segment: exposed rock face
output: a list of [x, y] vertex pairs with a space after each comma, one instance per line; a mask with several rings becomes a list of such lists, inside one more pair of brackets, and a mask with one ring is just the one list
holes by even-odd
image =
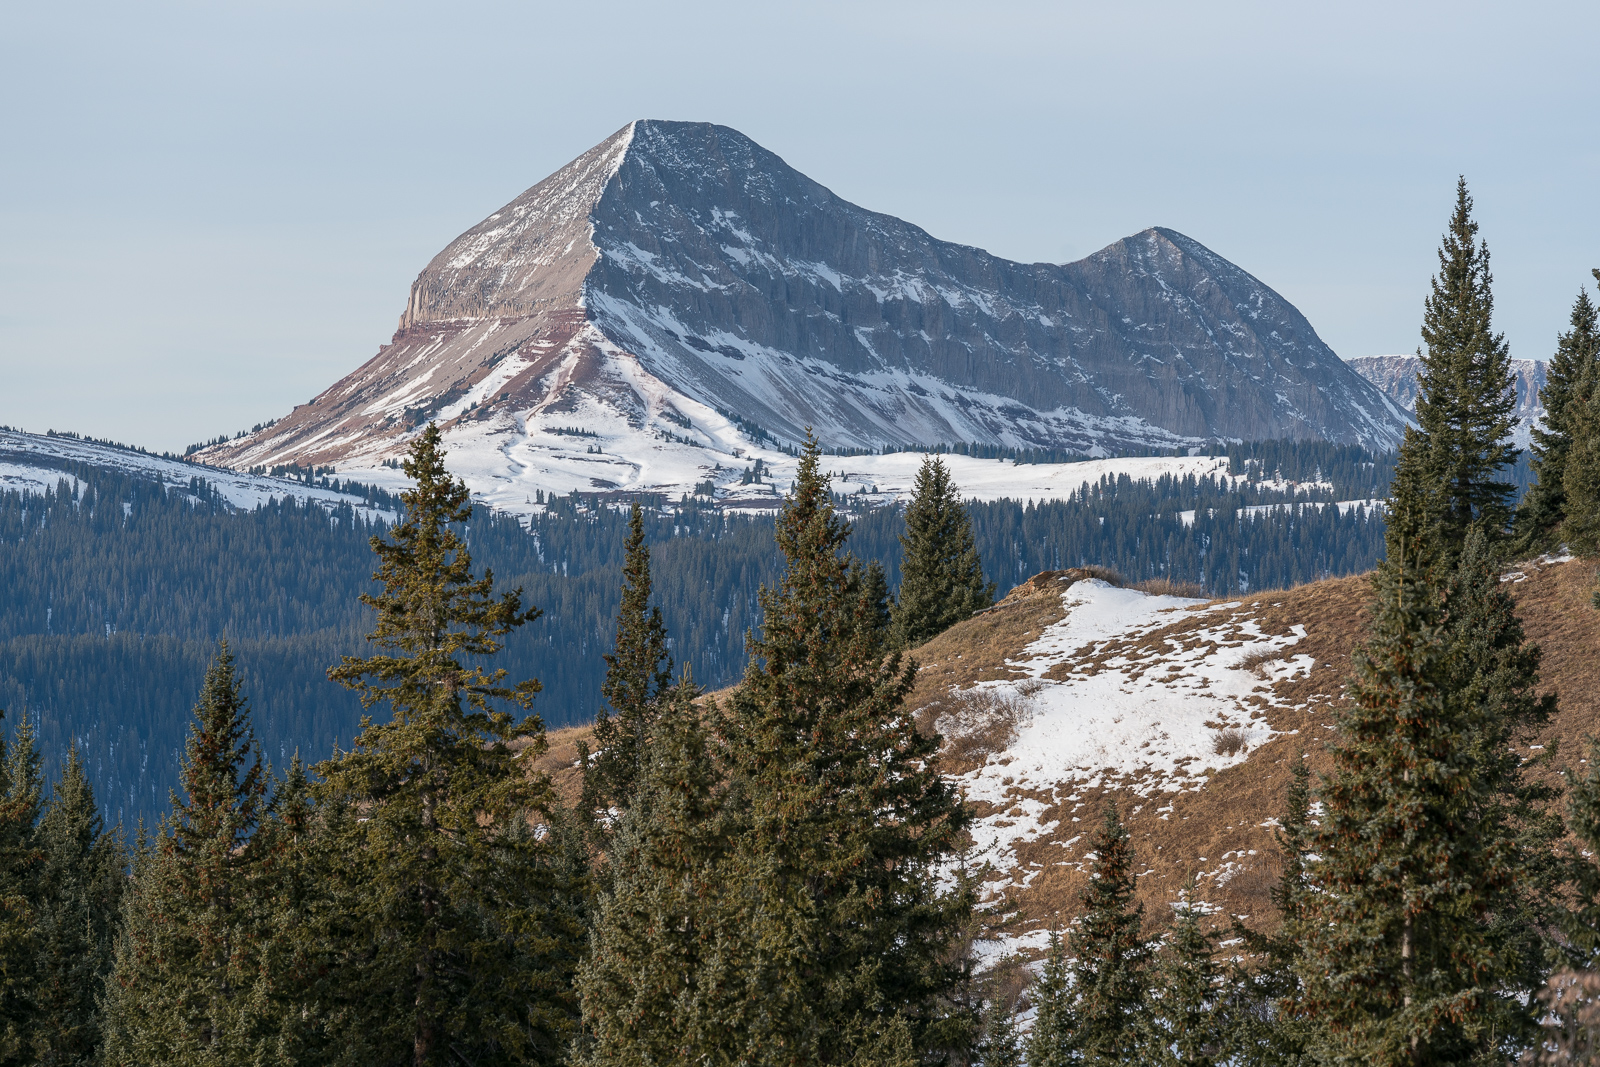
[[[1416, 355], [1381, 355], [1349, 359], [1348, 364], [1410, 414], [1414, 415], [1418, 389], [1417, 377], [1422, 362]], [[1519, 447], [1527, 448], [1531, 440], [1531, 429], [1545, 416], [1540, 396], [1546, 381], [1547, 363], [1536, 360], [1511, 360], [1512, 370], [1515, 375], [1516, 404], [1513, 414], [1517, 421], [1513, 435]]]
[[936, 239], [911, 224], [846, 203], [734, 130], [709, 124], [639, 121], [615, 134], [452, 242], [416, 279], [395, 337], [372, 360], [268, 430], [209, 451], [207, 460], [232, 464], [332, 462], [392, 449], [404, 431], [424, 419], [502, 423], [509, 432], [525, 432], [528, 417], [592, 410], [596, 400], [636, 427], [686, 425], [700, 404], [791, 443], [810, 425], [829, 447], [968, 442], [1095, 452], [1217, 438], [1318, 437], [1383, 446], [1398, 441], [1404, 413], [1335, 356], [1296, 309], [1263, 283], [1180, 233], [1150, 228], [1071, 265], [1021, 264]]

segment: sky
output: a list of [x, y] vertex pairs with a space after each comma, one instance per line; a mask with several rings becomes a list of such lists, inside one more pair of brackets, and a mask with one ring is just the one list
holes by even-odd
[[1595, 80], [1600, 3], [1004, 3], [616, 3], [194, 2], [21, 4], [0, 10], [0, 425], [65, 430], [171, 451], [283, 415], [371, 357], [393, 332], [411, 281], [449, 240], [633, 118], [708, 120], [735, 127], [845, 198], [1005, 258], [1069, 262], [1153, 224], [1179, 229], [1251, 272], [1292, 301], [1341, 356], [1412, 351], [1458, 173], [1466, 175], [1493, 259], [1497, 322], [1518, 358], [1546, 358], [1600, 255], [1600, 97]]

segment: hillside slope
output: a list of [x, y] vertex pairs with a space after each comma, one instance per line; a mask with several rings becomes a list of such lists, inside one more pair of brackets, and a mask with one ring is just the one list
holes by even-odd
[[[1281, 871], [1273, 835], [1291, 762], [1303, 757], [1319, 772], [1350, 668], [1350, 653], [1365, 631], [1366, 577], [1336, 579], [1227, 601], [1207, 601], [1119, 588], [1078, 571], [1039, 574], [989, 611], [957, 626], [914, 651], [922, 667], [911, 701], [921, 723], [945, 733], [945, 770], [962, 784], [977, 813], [974, 858], [993, 867], [984, 889], [990, 904], [1018, 914], [991, 951], [1041, 948], [1049, 929], [1071, 918], [1085, 875], [1086, 842], [1107, 801], [1117, 802], [1129, 826], [1139, 862], [1139, 895], [1157, 924], [1188, 875], [1198, 876], [1203, 899], [1228, 913], [1271, 925], [1270, 891]], [[1584, 736], [1600, 729], [1600, 613], [1588, 604], [1596, 572], [1592, 563], [1546, 561], [1523, 564], [1507, 575], [1529, 636], [1545, 649], [1544, 686], [1558, 693], [1562, 710], [1529, 754], [1556, 747], [1574, 763]], [[586, 730], [556, 732], [542, 767], [555, 773], [564, 793], [576, 790], [575, 742]]]

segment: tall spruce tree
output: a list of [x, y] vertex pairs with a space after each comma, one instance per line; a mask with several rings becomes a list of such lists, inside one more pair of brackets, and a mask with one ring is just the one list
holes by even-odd
[[37, 911], [36, 1022], [32, 1041], [34, 1058], [44, 1067], [97, 1064], [102, 1032], [99, 998], [113, 962], [114, 935], [124, 889], [126, 857], [119, 835], [103, 829], [101, 816], [75, 747], [72, 748], [36, 832], [41, 858]]
[[794, 488], [777, 522], [776, 538], [788, 565], [777, 588], [761, 590], [762, 629], [746, 639], [752, 656], [743, 681], [714, 718], [716, 752], [729, 778], [729, 810], [737, 814], [731, 878], [754, 948], [738, 972], [748, 1017], [739, 1021], [741, 1047], [726, 1054], [760, 1064], [892, 1063], [971, 1044], [973, 1019], [948, 1007], [948, 995], [964, 977], [966, 965], [953, 950], [971, 907], [970, 891], [941, 891], [937, 871], [958, 850], [969, 815], [957, 792], [937, 772], [938, 739], [920, 735], [904, 706], [916, 666], [882, 654], [881, 630], [852, 560], [842, 552], [850, 529], [834, 510], [817, 443], [808, 435]]
[[385, 539], [373, 538], [382, 592], [361, 598], [378, 614], [370, 658], [348, 657], [328, 675], [359, 693], [365, 707], [387, 703], [393, 716], [381, 725], [366, 717], [350, 750], [320, 764], [319, 802], [359, 814], [340, 823], [345, 898], [361, 910], [349, 919], [343, 986], [358, 993], [351, 1005], [376, 1063], [430, 1065], [459, 1060], [555, 1063], [564, 1055], [576, 1014], [569, 984], [579, 945], [547, 863], [525, 820], [553, 800], [547, 779], [525, 773], [523, 761], [544, 750], [543, 727], [537, 717], [516, 718], [499, 705], [527, 709], [540, 686], [534, 679], [507, 685], [504, 668], [486, 674], [481, 662], [501, 650], [503, 637], [540, 614], [523, 606], [519, 590], [495, 596], [491, 572], [474, 579], [470, 554], [452, 526], [471, 519], [469, 492], [446, 471], [438, 427], [431, 423], [413, 442], [402, 468], [416, 486], [401, 495], [406, 514]]
[[1600, 316], [1586, 289], [1580, 289], [1571, 313], [1569, 329], [1559, 335], [1555, 353], [1547, 364], [1546, 383], [1539, 393], [1545, 415], [1532, 429], [1532, 469], [1535, 479], [1518, 510], [1517, 523], [1520, 549], [1531, 552], [1551, 547], [1557, 539], [1567, 514], [1565, 480], [1573, 442], [1573, 421], [1582, 419], [1600, 356]]
[[1351, 705], [1341, 714], [1332, 776], [1323, 782], [1321, 821], [1311, 835], [1310, 891], [1301, 895], [1300, 1011], [1324, 1028], [1329, 1045], [1326, 1058], [1335, 1063], [1394, 1064], [1502, 1062], [1532, 1021], [1515, 985], [1521, 961], [1493, 925], [1496, 913], [1506, 909], [1518, 846], [1492, 783], [1482, 771], [1478, 748], [1494, 730], [1489, 709], [1456, 697], [1457, 679], [1439, 592], [1419, 568], [1425, 553], [1420, 543], [1402, 544], [1376, 573], [1372, 634], [1356, 654]]
[[208, 671], [195, 710], [181, 772], [184, 796], [172, 795], [172, 815], [164, 820], [152, 846], [138, 860], [125, 903], [105, 1005], [103, 1060], [108, 1065], [250, 1063], [276, 1063], [277, 1023], [268, 998], [272, 980], [265, 949], [269, 934], [262, 852], [252, 839], [264, 811], [268, 782], [231, 655], [224, 643]]
[[1389, 504], [1390, 526], [1387, 544], [1391, 556], [1424, 531], [1442, 560], [1452, 561], [1464, 543], [1469, 527], [1480, 526], [1495, 540], [1504, 535], [1512, 515], [1513, 484], [1500, 478], [1501, 469], [1516, 461], [1517, 451], [1510, 442], [1515, 402], [1507, 343], [1492, 327], [1493, 304], [1488, 246], [1477, 239], [1478, 223], [1472, 219], [1472, 201], [1463, 177], [1458, 183], [1455, 209], [1438, 253], [1440, 266], [1425, 303], [1416, 413], [1420, 428], [1408, 428], [1398, 456]]
[[1566, 877], [1558, 856], [1558, 844], [1567, 832], [1556, 805], [1558, 791], [1530, 772], [1534, 763], [1521, 754], [1556, 713], [1556, 696], [1538, 693], [1541, 649], [1528, 641], [1485, 531], [1471, 530], [1456, 565], [1441, 590], [1441, 622], [1450, 652], [1446, 686], [1448, 700], [1465, 708], [1460, 714], [1478, 719], [1477, 733], [1469, 739], [1470, 772], [1484, 793], [1480, 815], [1509, 833], [1509, 846], [1497, 861], [1510, 873], [1504, 890], [1488, 903], [1486, 936], [1495, 943], [1503, 968], [1498, 978], [1511, 987], [1532, 988], [1543, 983], [1553, 947], [1547, 939], [1565, 905]]
[[42, 787], [33, 724], [24, 714], [9, 745], [0, 739], [0, 1065], [29, 1063], [32, 1059], [31, 1036], [37, 1019], [35, 999], [37, 974], [38, 917], [35, 911], [42, 855], [34, 836], [41, 805]]
[[906, 532], [900, 539], [903, 550], [900, 590], [891, 611], [893, 640], [898, 648], [914, 647], [992, 604], [996, 585], [985, 582], [975, 544], [971, 523], [948, 468], [938, 456], [930, 456], [922, 463], [915, 480], [913, 497], [906, 511]]
[[605, 656], [607, 671], [601, 694], [614, 715], [602, 708], [595, 720], [592, 737], [596, 751], [591, 757], [587, 743], [580, 742], [580, 763], [583, 768], [583, 809], [592, 816], [603, 816], [610, 808], [625, 809], [632, 798], [645, 758], [645, 742], [662, 696], [671, 682], [672, 662], [660, 609], [649, 606], [652, 585], [649, 550], [645, 543], [641, 505], [636, 499], [632, 507], [627, 538], [621, 603], [618, 611], [613, 651]]
[[260, 904], [267, 933], [264, 944], [265, 969], [274, 977], [266, 992], [270, 1010], [280, 1024], [277, 1052], [283, 1061], [301, 1064], [355, 1064], [370, 1062], [363, 1035], [353, 1031], [341, 1009], [341, 997], [329, 988], [336, 979], [336, 922], [342, 911], [331, 890], [339, 880], [332, 874], [346, 861], [327, 840], [326, 825], [312, 798], [312, 784], [297, 750], [284, 776], [276, 784], [250, 847], [259, 854], [263, 870]]
[[[1568, 460], [1562, 478], [1564, 512], [1558, 535], [1580, 554], [1592, 555], [1600, 551], [1600, 355], [1583, 365], [1583, 372], [1574, 380], [1573, 393], [1564, 410], [1564, 425], [1570, 439]], [[1596, 592], [1595, 604], [1600, 607], [1600, 591]], [[1600, 268], [1593, 272], [1600, 283]]]
[[608, 859], [609, 880], [596, 905], [589, 952], [578, 973], [587, 1043], [577, 1061], [592, 1067], [698, 1062], [728, 1063], [743, 1041], [736, 1028], [743, 1009], [734, 999], [743, 991], [739, 974], [752, 946], [728, 895], [730, 842], [720, 776], [709, 750], [692, 684], [673, 686], [649, 732], [644, 769], [635, 800], [621, 817]]
[[[1041, 989], [1041, 1010], [1029, 1043], [1029, 1064], [1068, 1064], [1102, 1065], [1146, 1062], [1146, 1042], [1152, 1030], [1148, 990], [1152, 949], [1142, 935], [1143, 907], [1134, 903], [1134, 858], [1131, 841], [1114, 804], [1110, 804], [1091, 842], [1093, 857], [1090, 880], [1080, 895], [1080, 914], [1069, 932], [1063, 955], [1070, 958], [1063, 975], [1059, 962], [1051, 989]], [[1048, 992], [1056, 999], [1047, 1016], [1042, 997]]]

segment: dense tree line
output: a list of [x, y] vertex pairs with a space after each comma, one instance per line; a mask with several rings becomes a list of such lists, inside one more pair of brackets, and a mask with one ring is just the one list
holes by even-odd
[[[349, 740], [360, 714], [354, 697], [325, 684], [322, 666], [361, 649], [365, 626], [359, 596], [371, 590], [368, 539], [386, 526], [374, 513], [395, 511], [395, 498], [348, 482], [331, 486], [362, 497], [357, 508], [274, 500], [250, 511], [230, 511], [202, 477], [167, 485], [70, 462], [50, 493], [0, 493], [0, 708], [32, 709], [46, 758], [58, 760], [75, 741], [89, 778], [112, 821], [154, 820], [177, 778], [185, 715], [220, 638], [228, 638], [264, 752], [281, 767], [297, 748], [312, 759]], [[1164, 576], [1220, 594], [1286, 585], [1369, 568], [1381, 554], [1382, 522], [1371, 510], [1339, 514], [1326, 501], [1382, 497], [1391, 458], [1321, 442], [1267, 442], [1228, 448], [1230, 470], [1249, 481], [1163, 478], [1152, 484], [1122, 478], [1084, 487], [1071, 501], [978, 503], [965, 508], [977, 561], [1001, 593], [1039, 571], [1093, 563], [1115, 567], [1131, 580]], [[503, 659], [514, 672], [541, 677], [541, 713], [551, 726], [590, 721], [602, 701], [601, 689], [627, 550], [629, 515], [600, 497], [551, 497], [531, 521], [478, 511], [460, 530], [477, 559], [544, 611], [542, 618], [508, 637]], [[745, 634], [760, 618], [756, 590], [781, 572], [771, 516], [726, 514], [693, 501], [646, 501], [641, 533], [653, 551], [653, 588], [676, 659], [712, 688], [738, 679], [746, 661]], [[856, 555], [881, 566], [887, 589], [900, 587], [907, 515], [899, 508], [852, 513]], [[1296, 497], [1251, 483], [1274, 477], [1327, 484]]]
[[974, 1013], [956, 994], [970, 967], [956, 947], [972, 909], [971, 888], [941, 878], [967, 824], [963, 801], [937, 771], [937, 739], [920, 734], [902, 707], [916, 669], [889, 648], [888, 598], [845, 548], [850, 525], [836, 512], [812, 444], [775, 530], [784, 572], [759, 594], [764, 618], [736, 696], [704, 708], [687, 676], [672, 683], [660, 614], [649, 607], [651, 579], [641, 508], [630, 514], [624, 591], [606, 671], [603, 749], [584, 760], [583, 803], [568, 810], [525, 761], [545, 750], [544, 727], [529, 711], [541, 685], [496, 665], [506, 639], [540, 614], [475, 566], [462, 533], [472, 516], [465, 487], [447, 475], [435, 426], [412, 446], [403, 520], [370, 543], [378, 558], [367, 656], [346, 656], [327, 672], [372, 711], [349, 746], [307, 768], [297, 756], [276, 776], [256, 741], [249, 702], [226, 642], [212, 659], [194, 706], [171, 810], [132, 846], [104, 831], [75, 757], [45, 808], [37, 749], [25, 719], [0, 762], [0, 1062], [138, 1064], [646, 1063], [702, 1059], [761, 1064], [910, 1063], [970, 1046]]

